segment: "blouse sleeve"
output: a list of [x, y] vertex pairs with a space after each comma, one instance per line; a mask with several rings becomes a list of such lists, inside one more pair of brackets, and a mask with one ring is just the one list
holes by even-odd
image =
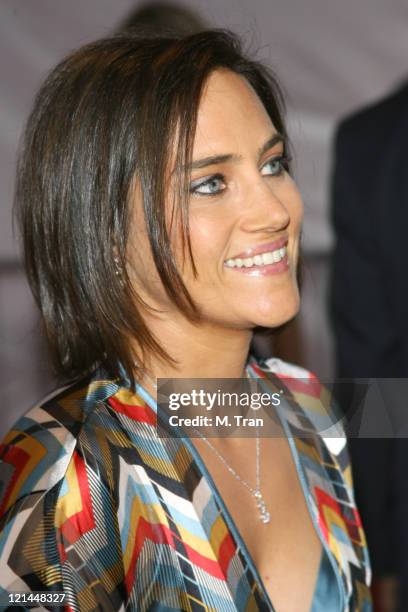
[[[21, 419], [7, 436], [0, 448], [0, 608], [8, 602], [12, 593], [21, 592], [25, 594], [42, 592], [63, 594], [64, 602], [58, 609], [81, 611], [100, 609], [119, 610], [123, 607], [124, 587], [122, 551], [112, 484], [104, 466], [87, 451], [87, 435], [74, 435], [38, 408]], [[47, 603], [42, 603], [39, 609], [47, 609]]]

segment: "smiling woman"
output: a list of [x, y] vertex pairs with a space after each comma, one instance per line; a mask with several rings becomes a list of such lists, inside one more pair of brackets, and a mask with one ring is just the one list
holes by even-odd
[[[16, 203], [23, 239], [27, 275], [43, 318], [57, 374], [69, 385], [28, 412], [6, 437], [2, 449], [0, 515], [0, 596], [7, 605], [14, 591], [62, 593], [67, 610], [276, 610], [285, 612], [370, 610], [368, 558], [362, 528], [354, 502], [344, 437], [337, 429], [335, 446], [318, 432], [317, 381], [310, 373], [275, 359], [259, 362], [248, 353], [253, 331], [258, 326], [275, 328], [291, 319], [299, 309], [297, 270], [303, 209], [300, 194], [290, 173], [282, 99], [277, 83], [265, 67], [244, 55], [237, 39], [227, 32], [209, 31], [185, 37], [149, 37], [127, 34], [95, 42], [76, 51], [55, 68], [41, 88], [28, 122], [18, 170]], [[257, 427], [250, 437], [206, 438], [200, 430], [192, 440], [164, 423], [155, 378], [236, 379], [255, 379], [266, 396], [279, 399], [284, 387], [286, 400], [277, 402], [274, 437], [260, 436], [258, 428], [264, 419], [239, 419]]]

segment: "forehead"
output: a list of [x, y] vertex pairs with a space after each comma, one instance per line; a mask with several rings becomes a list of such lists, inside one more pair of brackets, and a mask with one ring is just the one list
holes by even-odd
[[213, 154], [215, 150], [224, 153], [234, 151], [225, 151], [225, 147], [232, 147], [236, 150], [254, 144], [256, 148], [272, 135], [276, 130], [263, 104], [254, 90], [245, 78], [229, 70], [223, 69], [212, 73], [206, 82], [198, 109], [196, 133], [194, 145], [194, 156], [199, 151], [200, 155], [204, 153]]

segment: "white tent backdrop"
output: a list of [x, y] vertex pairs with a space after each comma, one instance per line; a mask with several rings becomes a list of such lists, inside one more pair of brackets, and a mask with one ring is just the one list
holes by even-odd
[[[229, 28], [243, 35], [253, 49], [259, 48], [258, 56], [274, 68], [287, 94], [289, 127], [296, 155], [295, 171], [305, 202], [306, 215], [303, 239], [304, 252], [310, 256], [319, 256], [319, 267], [312, 271], [313, 282], [306, 286], [302, 319], [310, 364], [323, 374], [330, 372], [330, 338], [323, 314], [327, 269], [322, 263], [330, 249], [332, 238], [327, 218], [332, 134], [337, 120], [352, 110], [381, 96], [401, 82], [408, 72], [408, 3], [404, 0], [280, 0], [250, 0], [189, 0], [188, 7], [197, 9], [210, 25]], [[126, 0], [2, 0], [0, 7], [0, 263], [17, 259], [17, 248], [11, 232], [11, 207], [17, 142], [34, 93], [50, 68], [70, 50], [86, 42], [109, 33], [137, 3]], [[37, 388], [44, 388], [43, 379], [38, 376], [38, 338], [35, 332], [35, 314], [22, 280], [18, 281], [11, 268], [0, 277], [0, 352], [5, 404], [9, 395], [13, 411], [20, 411], [34, 401]]]

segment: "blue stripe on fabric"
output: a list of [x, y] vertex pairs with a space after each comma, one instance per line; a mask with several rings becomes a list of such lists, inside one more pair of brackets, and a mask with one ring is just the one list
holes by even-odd
[[216, 520], [219, 515], [219, 511], [212, 496], [208, 501], [203, 510], [202, 515], [202, 521], [206, 528], [207, 528], [209, 532], [212, 528]]
[[352, 548], [351, 546], [350, 539], [342, 528], [334, 523], [331, 523], [330, 527], [333, 534], [335, 538], [345, 544], [349, 547]]
[[[191, 580], [188, 576], [184, 576], [185, 579], [196, 584], [202, 596], [203, 602], [212, 609], [216, 610], [218, 612], [236, 612], [237, 610], [235, 603], [222, 597], [221, 595], [207, 586], [207, 583], [198, 580], [197, 582]], [[216, 578], [211, 575], [211, 580], [224, 584], [228, 590], [228, 585], [222, 580]], [[196, 569], [208, 575], [208, 574], [203, 568], [196, 566]]]
[[236, 602], [240, 605], [244, 604], [244, 602], [247, 602], [250, 595], [250, 591], [246, 574], [241, 576], [241, 577], [236, 587], [234, 597]]
[[8, 537], [11, 530], [16, 519], [19, 515], [16, 515], [13, 519], [8, 522], [3, 529], [0, 534], [0, 556], [2, 555], [4, 546], [9, 543]]
[[318, 573], [316, 584], [311, 607], [311, 612], [342, 612], [343, 608], [341, 607], [340, 594], [339, 590], [336, 587], [336, 579], [329, 559], [325, 551], [323, 550]]
[[[161, 504], [153, 486], [149, 483], [145, 483], [141, 484], [136, 482], [129, 474], [126, 485], [126, 494], [127, 506], [131, 503], [130, 497], [138, 497], [144, 505], [148, 506], [154, 504]], [[207, 537], [201, 524], [195, 519], [187, 516], [173, 506], [166, 497], [166, 504], [170, 512], [172, 517], [176, 524], [181, 526], [197, 537], [205, 540]], [[130, 513], [127, 513], [125, 519], [121, 532], [121, 537], [123, 542], [127, 541], [129, 530], [129, 525]]]
[[173, 506], [168, 503], [168, 500], [166, 500], [166, 504], [169, 509], [173, 519], [177, 526], [181, 526], [188, 531], [193, 535], [203, 540], [207, 540], [207, 536], [198, 520], [187, 516]]

